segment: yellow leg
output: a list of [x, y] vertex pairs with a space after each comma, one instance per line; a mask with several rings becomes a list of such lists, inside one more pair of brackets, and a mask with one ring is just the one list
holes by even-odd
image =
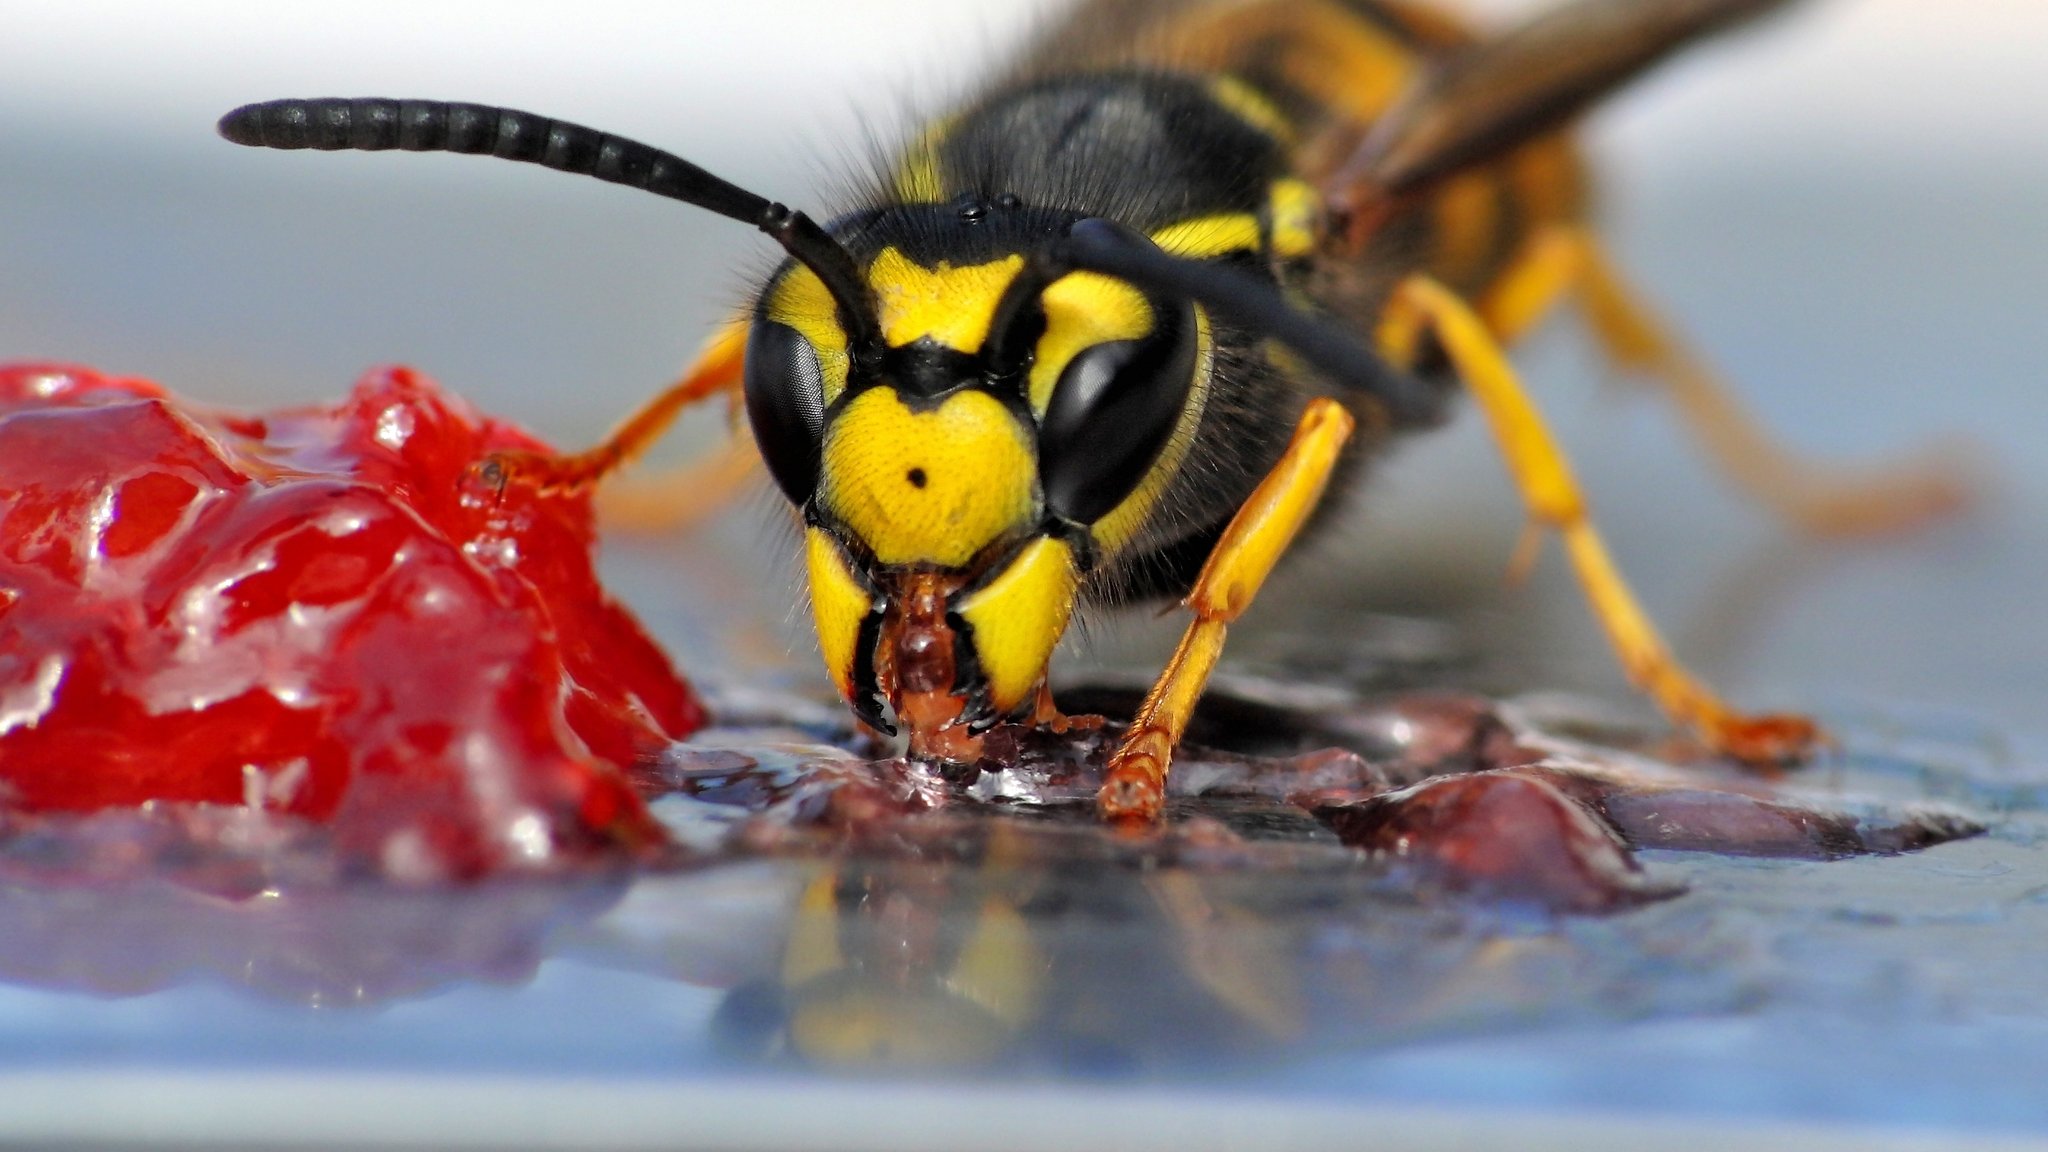
[[647, 535], [683, 532], [728, 506], [756, 470], [760, 457], [749, 434], [737, 429], [727, 443], [710, 453], [652, 473], [634, 473], [607, 483], [595, 496], [601, 520], [607, 529]]
[[1824, 535], [1870, 535], [1906, 530], [1967, 503], [1972, 486], [1955, 458], [1938, 454], [1862, 473], [1843, 472], [1802, 461], [1775, 442], [1711, 371], [1662, 325], [1587, 230], [1561, 225], [1534, 236], [1514, 265], [1479, 304], [1479, 313], [1502, 343], [1511, 343], [1562, 300], [1576, 293], [1605, 356], [1618, 368], [1658, 380], [1716, 467], [1746, 495], [1802, 529]]
[[1164, 671], [1151, 689], [1110, 761], [1097, 802], [1105, 818], [1135, 823], [1157, 820], [1163, 806], [1165, 781], [1170, 759], [1222, 650], [1228, 624], [1241, 615], [1320, 500], [1343, 447], [1354, 429], [1354, 420], [1335, 401], [1318, 398], [1309, 404], [1283, 457], [1234, 516], [1206, 562], [1184, 604], [1196, 615]]
[[1632, 595], [1588, 516], [1586, 504], [1565, 457], [1515, 376], [1500, 346], [1476, 312], [1456, 295], [1434, 281], [1419, 277], [1403, 282], [1394, 299], [1391, 325], [1396, 331], [1423, 324], [1433, 332], [1485, 414], [1534, 524], [1558, 531], [1591, 606], [1630, 679], [1676, 721], [1696, 731], [1715, 751], [1758, 764], [1795, 761], [1807, 755], [1822, 735], [1809, 719], [1786, 715], [1746, 715], [1735, 712], [1677, 662]]
[[633, 413], [599, 444], [578, 453], [550, 454], [507, 452], [492, 455], [479, 468], [498, 487], [516, 481], [548, 492], [581, 491], [596, 484], [654, 444], [686, 407], [718, 395], [736, 396], [740, 387], [748, 324], [744, 318], [726, 323], [707, 344], [688, 373]]

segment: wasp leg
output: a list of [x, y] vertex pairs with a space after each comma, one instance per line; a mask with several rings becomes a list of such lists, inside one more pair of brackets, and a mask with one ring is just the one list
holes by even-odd
[[1354, 419], [1335, 401], [1319, 397], [1308, 405], [1283, 456], [1236, 514], [1215, 546], [1184, 602], [1195, 616], [1164, 671], [1148, 693], [1110, 762], [1097, 800], [1105, 818], [1135, 823], [1156, 820], [1163, 808], [1165, 779], [1170, 759], [1221, 652], [1228, 626], [1246, 609], [1323, 494], [1342, 449], [1354, 429]]
[[728, 322], [707, 343], [695, 364], [684, 376], [633, 413], [599, 444], [580, 452], [558, 454], [507, 452], [491, 454], [477, 468], [496, 487], [516, 482], [550, 493], [583, 491], [595, 485], [651, 446], [687, 407], [718, 395], [737, 396], [741, 383], [748, 324], [744, 319]]
[[1178, 953], [1186, 969], [1222, 1005], [1272, 1038], [1286, 1040], [1301, 1036], [1307, 1025], [1307, 1003], [1296, 965], [1290, 962], [1290, 933], [1269, 918], [1211, 895], [1198, 875], [1186, 869], [1162, 869], [1146, 874], [1144, 885], [1179, 939]]
[[745, 430], [737, 428], [724, 444], [701, 456], [652, 473], [634, 473], [606, 483], [595, 495], [600, 518], [607, 529], [649, 535], [685, 532], [727, 507], [756, 472], [760, 461], [758, 450]]
[[1590, 519], [1585, 500], [1562, 452], [1481, 317], [1453, 292], [1425, 277], [1412, 277], [1397, 290], [1384, 331], [1397, 333], [1427, 325], [1485, 414], [1534, 526], [1551, 528], [1560, 534], [1587, 598], [1630, 680], [1677, 722], [1697, 732], [1715, 751], [1752, 763], [1784, 763], [1804, 759], [1823, 736], [1812, 720], [1792, 715], [1744, 715], [1733, 710], [1678, 663], [1629, 590]]
[[1910, 529], [1967, 504], [1973, 491], [1968, 475], [1952, 455], [1934, 452], [1907, 462], [1856, 473], [1805, 462], [1776, 443], [1722, 382], [1663, 325], [1624, 278], [1593, 235], [1580, 227], [1557, 227], [1538, 234], [1479, 307], [1490, 328], [1506, 343], [1539, 321], [1555, 304], [1576, 293], [1605, 357], [1618, 369], [1658, 381], [1716, 468], [1750, 498], [1805, 531], [1825, 535], [1873, 535]]
[[1105, 724], [1105, 718], [1097, 715], [1072, 715], [1062, 712], [1056, 704], [1046, 675], [1042, 672], [1029, 723], [1032, 728], [1048, 730], [1056, 734], [1097, 730]]

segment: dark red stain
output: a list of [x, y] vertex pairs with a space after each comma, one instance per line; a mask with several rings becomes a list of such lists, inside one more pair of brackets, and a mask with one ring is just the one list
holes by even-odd
[[1584, 805], [1542, 779], [1507, 769], [1436, 777], [1409, 788], [1322, 811], [1320, 815], [1347, 845], [1414, 868], [1426, 882], [1487, 899], [1530, 902], [1556, 911], [1605, 912], [1677, 894], [1675, 888], [1649, 879], [1616, 831]]

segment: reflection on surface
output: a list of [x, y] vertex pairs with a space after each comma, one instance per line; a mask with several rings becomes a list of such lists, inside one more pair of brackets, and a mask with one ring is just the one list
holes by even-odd
[[1256, 684], [1218, 697], [1208, 734], [1233, 736], [1239, 751], [1189, 749], [1175, 775], [1170, 823], [1146, 834], [1113, 831], [1093, 820], [1092, 799], [1112, 733], [994, 732], [996, 763], [944, 773], [902, 760], [865, 761], [820, 729], [723, 729], [674, 749], [641, 780], [677, 845], [666, 866], [634, 877], [600, 870], [458, 888], [363, 882], [329, 867], [315, 831], [244, 810], [192, 808], [20, 823], [0, 843], [0, 975], [40, 987], [129, 996], [201, 977], [320, 1007], [385, 1003], [478, 983], [525, 982], [551, 957], [719, 990], [708, 1038], [724, 1059], [836, 1068], [1025, 1069], [1050, 1074], [1136, 1073], [1532, 1024], [1732, 1009], [1754, 995], [1740, 940], [1697, 895], [1691, 913], [1648, 918], [1628, 912], [1681, 895], [1683, 884], [1637, 858], [1645, 847], [1812, 860], [1914, 850], [1981, 830], [1956, 813], [1814, 800], [1710, 765], [1676, 767], [1615, 745], [1567, 740], [1477, 696], [1411, 693], [1372, 701]]
[[1267, 685], [1261, 699], [1228, 695], [1218, 700], [1240, 742], [1267, 748], [1327, 741], [1339, 727], [1352, 747], [1271, 756], [1196, 751], [1177, 768], [1173, 822], [1142, 836], [1105, 830], [1091, 816], [1106, 735], [999, 734], [1000, 765], [947, 778], [907, 761], [862, 762], [832, 747], [718, 735], [677, 750], [661, 771], [671, 795], [656, 810], [712, 854], [742, 849], [790, 860], [787, 927], [753, 974], [731, 989], [713, 1027], [729, 1054], [831, 1067], [975, 1068], [998, 1062], [1061, 1072], [1198, 1064], [1261, 1052], [1302, 1051], [1569, 1016], [1634, 1015], [1732, 1005], [1741, 995], [1710, 932], [1635, 931], [1626, 919], [1586, 921], [1573, 914], [1619, 912], [1684, 891], [1640, 865], [1634, 851], [1647, 847], [1812, 859], [1912, 850], [1981, 830], [1955, 814], [1853, 812], [1789, 801], [1753, 778], [1672, 767], [1539, 734], [1474, 697], [1415, 693], [1340, 710], [1290, 711], [1285, 690]]
[[325, 829], [271, 812], [208, 805], [152, 805], [138, 810], [6, 819], [0, 827], [0, 979], [28, 986], [117, 995], [141, 994], [202, 978], [226, 981], [263, 995], [320, 1007], [374, 1003], [429, 994], [463, 982], [517, 983], [532, 979], [552, 927], [597, 915], [616, 901], [628, 878], [621, 868], [571, 865], [560, 878], [508, 880], [459, 888], [371, 881], [347, 864]]
[[[859, 859], [808, 869], [777, 962], [730, 991], [713, 1025], [718, 1039], [735, 1057], [823, 1066], [973, 1070], [1001, 1063], [1057, 1073], [1126, 1073], [1159, 1066], [1203, 1066], [1286, 1049], [1375, 1043], [1500, 1016], [1543, 1014], [1546, 983], [1589, 958], [1532, 924], [1414, 900], [1331, 848], [1271, 849], [1226, 862], [1201, 844], [1182, 844], [1150, 868], [1114, 852], [1079, 851], [1071, 832], [1034, 821], [993, 821], [967, 833], [954, 828], [919, 847], [959, 862], [947, 866], [929, 858]], [[1623, 961], [1605, 980], [1626, 980]]]

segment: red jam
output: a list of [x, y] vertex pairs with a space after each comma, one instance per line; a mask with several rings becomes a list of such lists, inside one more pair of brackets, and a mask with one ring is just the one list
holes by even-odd
[[472, 465], [490, 451], [545, 449], [521, 431], [484, 417], [404, 368], [371, 373], [340, 406], [249, 416], [200, 409], [145, 381], [111, 378], [68, 365], [0, 366], [0, 783], [9, 812], [79, 812], [174, 801], [246, 806], [322, 822], [340, 850], [382, 874], [421, 879], [473, 876], [658, 841], [660, 834], [621, 770], [702, 725], [701, 706], [634, 619], [602, 591], [592, 570], [593, 514], [587, 497], [489, 491], [469, 479]]

